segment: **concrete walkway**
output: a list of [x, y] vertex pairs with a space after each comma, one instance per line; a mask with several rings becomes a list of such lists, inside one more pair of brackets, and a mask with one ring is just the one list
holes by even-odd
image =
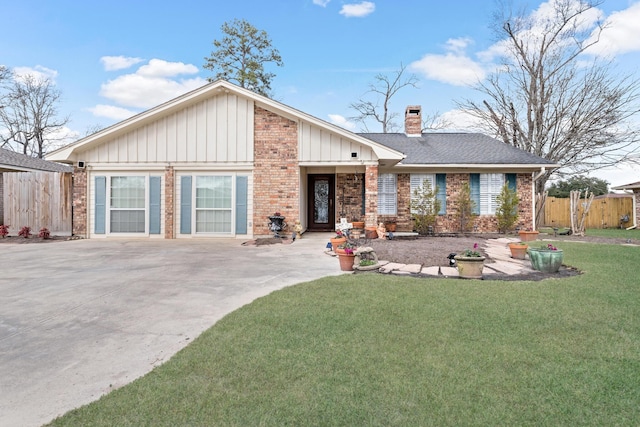
[[290, 245], [242, 246], [242, 241], [229, 239], [127, 240], [83, 240], [33, 244], [0, 244], [0, 255], [3, 267], [0, 276], [0, 426], [39, 426], [72, 409], [95, 400], [112, 390], [130, 382], [163, 363], [225, 315], [258, 298], [290, 285], [341, 273], [337, 259], [321, 256], [330, 234], [308, 234]]

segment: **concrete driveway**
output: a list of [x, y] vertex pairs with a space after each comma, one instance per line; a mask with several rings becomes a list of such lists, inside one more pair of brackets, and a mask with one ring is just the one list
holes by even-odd
[[84, 240], [37, 244], [0, 244], [1, 271], [0, 276], [0, 426], [35, 426], [43, 424], [72, 409], [95, 400], [112, 390], [132, 381], [164, 362], [226, 314], [260, 297], [287, 286], [325, 276], [341, 274], [338, 260], [323, 254], [329, 234], [307, 235], [290, 245], [242, 246], [241, 241], [228, 239], [150, 240]]

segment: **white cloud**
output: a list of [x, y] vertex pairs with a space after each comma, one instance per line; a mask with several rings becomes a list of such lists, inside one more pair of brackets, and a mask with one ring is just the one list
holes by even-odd
[[463, 86], [475, 83], [485, 77], [486, 73], [481, 64], [475, 61], [465, 54], [465, 49], [473, 41], [468, 38], [459, 38], [457, 39], [450, 39], [446, 42], [445, 49], [449, 52], [445, 54], [426, 54], [421, 59], [410, 64], [409, 67], [412, 71], [423, 74], [426, 78], [458, 86]]
[[334, 114], [328, 114], [329, 119], [330, 123], [341, 127], [348, 130], [353, 131], [356, 129], [356, 125], [352, 122], [351, 122], [343, 116], [342, 115]]
[[57, 71], [44, 67], [40, 65], [36, 65], [35, 67], [15, 67], [13, 70], [16, 79], [20, 80], [28, 75], [34, 78], [39, 81], [49, 80], [54, 83], [58, 73]]
[[132, 110], [127, 109], [115, 106], [102, 104], [99, 104], [94, 107], [88, 109], [94, 115], [100, 117], [104, 117], [118, 121], [126, 119], [138, 113]]
[[445, 131], [453, 131], [476, 132], [484, 132], [485, 130], [480, 120], [464, 110], [458, 109], [453, 109], [442, 114], [437, 120], [449, 124]]
[[[604, 22], [605, 29], [600, 33], [600, 41], [586, 51], [589, 53], [601, 56], [612, 56], [629, 52], [640, 51], [640, 27], [637, 22], [640, 22], [640, 2], [632, 5], [628, 8], [624, 10], [612, 13]], [[596, 27], [589, 42], [594, 41], [597, 36], [598, 29]]]
[[347, 17], [364, 17], [374, 12], [375, 8], [375, 3], [367, 1], [361, 1], [363, 2], [343, 5], [339, 13]]
[[199, 87], [207, 83], [205, 79], [198, 77], [187, 79], [180, 79], [170, 78], [183, 74], [194, 74], [199, 71], [194, 65], [177, 62], [171, 62], [152, 58], [149, 63], [142, 66], [134, 73], [122, 75], [101, 85], [100, 94], [119, 105], [126, 107], [141, 108], [149, 108], [167, 101]]
[[183, 74], [198, 74], [198, 68], [191, 64], [185, 64], [181, 62], [170, 62], [159, 59], [151, 59], [148, 64], [141, 66], [136, 73], [136, 74], [149, 77], [171, 77]]
[[324, 7], [331, 1], [329, 0], [313, 0], [313, 4], [318, 5]]
[[100, 62], [103, 64], [105, 71], [112, 71], [126, 69], [134, 65], [143, 61], [143, 59], [135, 57], [115, 56], [104, 56], [100, 58]]

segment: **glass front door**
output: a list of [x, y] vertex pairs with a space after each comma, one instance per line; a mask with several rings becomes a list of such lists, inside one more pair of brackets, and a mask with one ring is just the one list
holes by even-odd
[[308, 190], [309, 200], [309, 214], [308, 229], [314, 231], [332, 231], [335, 227], [334, 198], [334, 188], [335, 184], [333, 175], [309, 175], [309, 186]]

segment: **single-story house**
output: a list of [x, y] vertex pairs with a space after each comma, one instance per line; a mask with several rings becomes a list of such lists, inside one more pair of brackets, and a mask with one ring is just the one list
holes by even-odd
[[631, 191], [633, 194], [633, 216], [631, 227], [634, 228], [638, 226], [637, 222], [640, 217], [640, 181], [632, 183], [613, 187], [612, 186], [612, 190], [620, 190]]
[[428, 178], [439, 189], [442, 206], [436, 232], [455, 231], [456, 197], [464, 181], [470, 184], [479, 215], [474, 222], [476, 231], [496, 231], [495, 197], [505, 182], [514, 187], [520, 196], [519, 226], [524, 229], [534, 229], [534, 182], [538, 175], [557, 166], [544, 159], [481, 134], [421, 132], [421, 107], [412, 105], [406, 109], [405, 134], [357, 134], [225, 81], [216, 81], [114, 125], [49, 154], [46, 159], [74, 165], [74, 234], [90, 237], [135, 236], [162, 237], [169, 239], [208, 236], [248, 238], [270, 235], [268, 216], [279, 212], [291, 226], [298, 219], [305, 231], [331, 231], [340, 218], [364, 220], [368, 227], [391, 217], [396, 218], [399, 231], [411, 231], [413, 226], [409, 204], [412, 189]]

